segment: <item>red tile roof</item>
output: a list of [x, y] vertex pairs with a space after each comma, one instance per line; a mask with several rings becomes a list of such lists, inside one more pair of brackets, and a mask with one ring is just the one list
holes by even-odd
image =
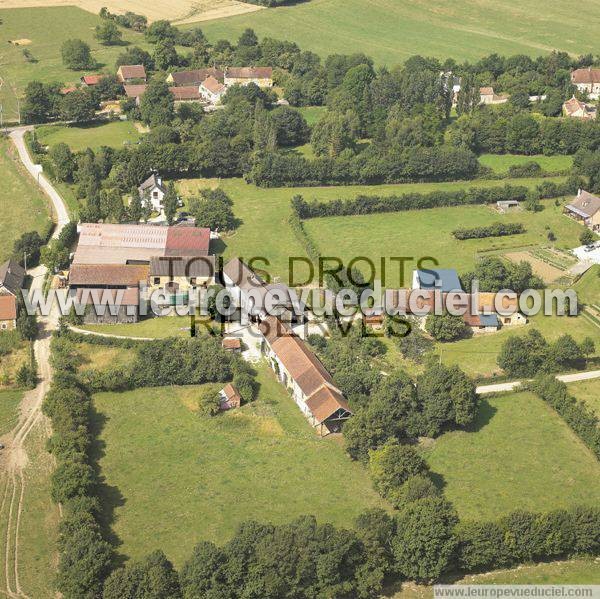
[[123, 85], [126, 96], [132, 98], [137, 98], [143, 95], [147, 88], [147, 84], [137, 84], [135, 85]]
[[585, 84], [600, 83], [600, 68], [595, 68], [590, 67], [584, 68], [577, 69], [571, 72], [571, 80], [573, 84]]
[[201, 96], [197, 86], [182, 86], [180, 87], [170, 87], [169, 89], [171, 93], [176, 101], [193, 100], [200, 100]]
[[84, 76], [81, 78], [82, 82], [86, 84], [87, 85], [95, 85], [99, 83], [103, 78], [104, 76], [100, 74], [95, 74], [97, 75], [88, 75]]
[[121, 286], [125, 287], [136, 286], [142, 281], [146, 281], [149, 267], [145, 265], [107, 264], [73, 264], [69, 273], [69, 282], [71, 286], [91, 285], [96, 286], [110, 286], [114, 287]]
[[209, 76], [201, 84], [203, 88], [214, 94], [217, 94], [225, 90], [227, 88], [223, 84], [218, 81], [215, 77]]
[[211, 76], [223, 82], [224, 75], [223, 71], [215, 68], [207, 68], [202, 69], [174, 72], [170, 74], [175, 85], [180, 86], [196, 85], [197, 86], [208, 77]]
[[272, 67], [228, 67], [225, 71], [225, 77], [229, 78], [244, 79], [268, 79], [272, 78]]
[[210, 242], [210, 228], [182, 227], [168, 227], [165, 248], [165, 256], [199, 256], [208, 254]]
[[122, 80], [137, 79], [145, 79], [147, 74], [143, 65], [123, 65], [117, 70]]
[[222, 346], [224, 349], [228, 349], [233, 350], [242, 348], [241, 347], [241, 340], [238, 338], [224, 338], [222, 341]]
[[15, 320], [17, 315], [17, 305], [16, 298], [11, 295], [6, 295], [4, 296], [0, 296], [0, 321], [5, 320]]

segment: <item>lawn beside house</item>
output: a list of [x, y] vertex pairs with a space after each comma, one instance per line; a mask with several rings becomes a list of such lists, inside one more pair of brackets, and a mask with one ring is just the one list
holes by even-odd
[[90, 147], [94, 151], [105, 145], [116, 149], [122, 148], [126, 143], [131, 144], [136, 143], [142, 136], [131, 121], [113, 121], [111, 122], [99, 122], [83, 125], [44, 125], [36, 128], [37, 140], [44, 146], [53, 146], [59, 143], [66, 143], [74, 153]]
[[525, 392], [497, 396], [483, 399], [475, 422], [470, 431], [453, 431], [440, 436], [427, 452], [427, 460], [449, 499], [455, 506], [462, 519], [495, 519], [516, 509], [544, 511], [581, 504], [597, 505], [600, 500], [600, 488], [596, 483], [600, 475], [600, 465], [595, 457], [551, 408], [534, 394]]
[[16, 156], [16, 150], [8, 140], [0, 138], [0, 172], [2, 176], [2, 183], [0, 187], [0, 240], [0, 263], [4, 262], [10, 255], [14, 241], [23, 233], [35, 230], [41, 233], [46, 229], [49, 221], [48, 203], [45, 196], [37, 187], [34, 181], [23, 168]]
[[102, 504], [114, 508], [112, 531], [119, 541], [118, 552], [130, 558], [139, 558], [160, 547], [179, 568], [199, 540], [209, 540], [222, 543], [231, 536], [240, 522], [250, 519], [282, 523], [304, 514], [315, 514], [320, 522], [331, 522], [339, 526], [351, 526], [352, 519], [365, 508], [385, 505], [371, 486], [367, 470], [347, 457], [338, 438], [318, 439], [297, 407], [265, 365], [260, 365], [259, 379], [261, 386], [259, 397], [254, 403], [211, 419], [200, 417], [195, 411], [199, 387], [176, 387], [140, 389], [125, 393], [101, 393], [94, 397], [98, 435], [98, 461], [103, 484], [101, 491]]
[[190, 316], [166, 316], [164, 317], [148, 318], [135, 323], [105, 324], [92, 324], [80, 325], [78, 328], [94, 332], [112, 335], [123, 336], [157, 338], [162, 338], [174, 336], [190, 336]]

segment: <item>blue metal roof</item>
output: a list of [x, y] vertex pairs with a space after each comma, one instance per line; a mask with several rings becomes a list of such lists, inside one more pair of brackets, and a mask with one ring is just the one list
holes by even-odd
[[484, 313], [479, 315], [481, 326], [490, 327], [499, 327], [499, 322], [496, 314], [485, 315]]
[[418, 270], [417, 273], [421, 289], [436, 289], [446, 293], [463, 290], [457, 273], [455, 269], [428, 269], [426, 270]]

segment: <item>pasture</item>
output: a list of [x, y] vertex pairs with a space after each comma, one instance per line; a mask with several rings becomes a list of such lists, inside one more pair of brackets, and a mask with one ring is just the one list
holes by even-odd
[[37, 139], [42, 145], [50, 147], [59, 143], [66, 143], [74, 153], [89, 148], [96, 150], [103, 146], [119, 149], [125, 145], [137, 142], [142, 136], [131, 121], [113, 121], [111, 122], [99, 122], [83, 125], [44, 125], [36, 128]]
[[595, 457], [552, 409], [534, 394], [523, 392], [482, 399], [476, 420], [470, 430], [449, 432], [438, 438], [431, 449], [427, 451], [427, 460], [449, 500], [455, 505], [461, 518], [470, 519], [495, 519], [514, 510], [545, 511], [582, 504], [596, 505], [600, 499], [600, 489], [596, 483], [600, 474], [600, 466]]
[[[18, 117], [18, 108], [17, 97], [21, 97], [28, 82], [35, 80], [65, 84], [77, 83], [82, 75], [104, 70], [114, 72], [114, 64], [118, 55], [124, 51], [124, 46], [102, 46], [94, 38], [94, 27], [101, 22], [100, 17], [73, 6], [60, 6], [52, 8], [13, 8], [3, 11], [5, 4], [0, 1], [0, 18], [2, 22], [0, 29], [0, 72], [3, 81], [0, 87], [0, 103], [4, 106], [4, 121], [16, 121]], [[71, 71], [62, 64], [61, 46], [64, 41], [74, 37], [81, 39], [90, 45], [93, 57], [97, 63], [97, 68], [89, 71]], [[123, 41], [143, 47], [149, 47], [142, 35], [123, 28]], [[23, 53], [23, 47], [13, 45], [9, 41], [26, 38], [32, 42], [25, 47], [33, 57], [33, 61], [27, 60]]]
[[47, 225], [49, 219], [48, 204], [46, 197], [40, 189], [36, 186], [35, 182], [24, 169], [18, 159], [15, 148], [8, 140], [0, 138], [0, 173], [2, 173], [2, 185], [0, 185], [0, 212], [2, 216], [0, 220], [0, 263], [7, 259], [11, 253], [14, 240], [25, 232], [35, 230], [41, 233]]
[[[377, 264], [380, 258], [395, 256], [412, 257], [406, 263], [407, 274], [415, 268], [419, 259], [425, 257], [434, 257], [441, 268], [455, 268], [461, 273], [473, 268], [476, 258], [486, 253], [504, 251], [514, 248], [548, 244], [548, 227], [556, 236], [555, 244], [562, 248], [575, 247], [582, 227], [562, 214], [562, 206], [556, 206], [553, 200], [543, 202], [544, 208], [541, 212], [517, 211], [500, 214], [489, 206], [467, 206], [354, 216], [320, 218], [307, 220], [304, 224], [306, 230], [320, 249], [323, 256], [339, 256], [345, 264], [357, 256], [367, 256]], [[494, 222], [521, 223], [526, 227], [526, 233], [517, 235], [479, 239], [457, 240], [452, 235], [453, 230], [462, 227], [475, 227], [489, 225]], [[406, 278], [401, 280], [397, 269], [390, 269], [384, 287], [406, 286], [409, 282]]]
[[590, 20], [599, 17], [599, 6], [592, 0], [585, 0], [577, 12], [567, 0], [553, 0], [545, 4], [542, 12], [535, 0], [508, 0], [500, 5], [489, 0], [447, 3], [442, 0], [410, 2], [406, 0], [391, 2], [383, 0], [312, 0], [303, 3], [260, 11], [255, 13], [203, 22], [202, 27], [211, 41], [223, 38], [236, 40], [245, 28], [253, 27], [258, 35], [298, 42], [303, 50], [311, 50], [323, 56], [336, 53], [364, 52], [380, 64], [395, 65], [416, 54], [461, 60], [474, 60], [490, 53], [539, 55], [556, 49], [578, 54], [596, 51], [596, 38], [594, 28], [588, 26], [589, 20], [582, 20], [579, 15], [586, 14]]
[[5, 434], [11, 431], [17, 423], [19, 414], [19, 407], [23, 394], [23, 392], [19, 390], [0, 390], [0, 436]]
[[489, 167], [496, 173], [507, 173], [510, 166], [519, 166], [533, 162], [537, 163], [546, 172], [554, 172], [565, 171], [571, 168], [573, 160], [572, 156], [564, 155], [547, 156], [541, 155], [534, 155], [530, 156], [510, 154], [483, 154], [479, 156], [479, 161], [482, 166]]
[[95, 420], [98, 436], [97, 455], [102, 485], [100, 490], [102, 505], [108, 509], [104, 517], [118, 543], [117, 551], [127, 557], [138, 558], [160, 547], [179, 568], [198, 541], [207, 540], [223, 543], [231, 536], [240, 522], [251, 519], [281, 523], [303, 514], [314, 514], [322, 522], [331, 522], [340, 526], [351, 526], [352, 519], [365, 508], [385, 505], [371, 486], [368, 474], [362, 465], [349, 461], [338, 438], [319, 439], [267, 366], [260, 365], [259, 379], [261, 386], [258, 400], [238, 410], [211, 418], [200, 417], [196, 412], [198, 387], [172, 387], [139, 389], [124, 393], [102, 393], [94, 396]]
[[592, 380], [575, 382], [568, 386], [570, 394], [582, 401], [595, 413], [600, 421], [600, 379], [594, 379]]
[[[178, 191], [185, 200], [198, 195], [199, 189], [220, 186], [234, 201], [234, 214], [243, 222], [238, 229], [222, 238], [224, 257], [265, 257], [269, 262], [264, 268], [273, 275], [288, 281], [289, 257], [306, 257], [304, 249], [289, 225], [291, 198], [298, 193], [308, 200], [317, 199], [322, 201], [353, 198], [360, 194], [387, 195], [415, 192], [425, 193], [437, 190], [455, 190], [474, 186], [492, 187], [509, 183], [515, 185], [536, 186], [542, 179], [508, 179], [501, 181], [489, 180], [437, 183], [281, 188], [260, 188], [245, 183], [241, 178], [226, 179], [185, 179], [177, 182]], [[426, 252], [421, 255], [432, 255], [429, 240], [422, 239], [420, 231], [411, 229], [416, 221], [424, 231], [429, 231], [434, 238], [434, 250], [447, 242], [427, 223], [428, 210], [375, 215], [317, 219], [306, 223], [317, 245], [325, 255], [345, 257], [359, 255], [369, 255], [379, 260], [381, 256], [412, 256], [417, 254], [405, 252]], [[551, 212], [559, 243], [563, 243], [559, 229], [566, 228], [564, 244], [575, 243], [579, 230], [576, 224]], [[444, 232], [460, 226], [468, 226], [463, 209], [453, 208], [452, 226], [441, 217]], [[467, 253], [486, 240], [469, 240], [459, 253], [462, 261], [470, 266], [473, 262]], [[500, 219], [500, 215], [484, 207], [474, 207], [485, 223]], [[531, 238], [538, 242], [543, 224], [539, 216], [537, 231]], [[303, 268], [298, 268], [298, 279], [306, 274]], [[393, 285], [398, 285], [396, 277], [391, 279]], [[509, 218], [519, 220], [515, 215], [505, 215]], [[519, 239], [515, 244], [528, 243]], [[525, 238], [530, 234], [515, 237]], [[544, 218], [549, 214], [543, 211]]]

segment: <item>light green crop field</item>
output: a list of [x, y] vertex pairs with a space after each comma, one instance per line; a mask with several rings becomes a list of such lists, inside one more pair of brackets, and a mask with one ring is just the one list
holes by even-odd
[[504, 173], [508, 171], [509, 167], [522, 165], [532, 162], [539, 164], [543, 171], [550, 172], [565, 171], [571, 168], [573, 160], [572, 156], [564, 155], [549, 156], [539, 155], [528, 156], [511, 154], [483, 154], [479, 156], [479, 161], [482, 165], [490, 168], [497, 173]]
[[568, 387], [569, 393], [578, 399], [584, 401], [591, 410], [595, 413], [600, 421], [600, 378], [587, 381], [581, 381], [574, 383], [570, 383]]
[[[438, 190], [457, 190], [472, 187], [496, 187], [507, 183], [532, 187], [540, 183], [543, 179], [514, 179], [435, 183], [285, 188], [260, 188], [245, 183], [242, 179], [187, 179], [178, 181], [177, 186], [184, 200], [197, 194], [200, 188], [220, 186], [234, 200], [234, 213], [243, 223], [233, 234], [223, 237], [223, 249], [225, 257], [264, 257], [270, 262], [264, 269], [288, 281], [289, 257], [306, 257], [304, 249], [295, 236], [288, 222], [291, 213], [290, 202], [294, 195], [300, 194], [307, 200], [317, 199], [322, 201], [353, 198], [360, 194], [375, 195], [388, 195], [415, 192], [425, 193]], [[423, 241], [421, 231], [427, 231], [434, 239], [433, 249], [439, 248], [448, 241], [427, 222], [427, 214], [434, 211], [416, 211], [377, 215], [316, 219], [306, 223], [319, 247], [325, 254], [344, 257], [359, 255], [370, 255], [378, 260], [382, 256], [411, 256], [416, 254], [406, 252], [427, 252], [421, 255], [432, 255], [429, 239]], [[574, 223], [552, 211], [539, 213], [551, 219], [559, 244], [576, 244], [580, 228]], [[474, 226], [479, 223], [468, 224], [464, 217], [470, 213], [457, 208], [451, 218], [452, 226], [441, 217], [444, 232], [460, 226]], [[479, 244], [469, 242], [459, 251], [463, 264], [471, 265], [473, 248], [491, 246], [482, 239]], [[492, 222], [501, 216], [484, 207], [475, 207], [475, 212], [483, 222]], [[534, 233], [507, 238], [513, 246], [528, 243], [518, 238], [534, 238], [537, 243], [540, 237]], [[298, 280], [306, 275], [306, 270], [300, 267], [296, 270]], [[522, 216], [526, 225], [531, 215], [519, 212], [518, 216]], [[411, 230], [414, 222], [420, 223], [417, 231]], [[543, 228], [541, 216], [535, 229]], [[354, 238], [347, 237], [350, 231], [359, 235]], [[515, 215], [506, 215], [511, 219], [519, 220]], [[561, 178], [549, 178], [558, 182]], [[499, 245], [506, 246], [506, 240]]]
[[25, 232], [36, 230], [41, 233], [49, 219], [48, 206], [46, 198], [36, 185], [34, 181], [24, 169], [16, 156], [16, 151], [10, 142], [4, 139], [0, 139], [0, 172], [2, 176], [2, 183], [0, 187], [0, 239], [0, 263], [9, 257], [15, 239]]
[[[472, 206], [441, 208], [390, 213], [308, 219], [304, 224], [306, 230], [319, 247], [323, 256], [339, 256], [346, 265], [356, 256], [366, 256], [378, 264], [380, 257], [412, 257], [406, 263], [406, 271], [409, 276], [421, 257], [434, 257], [441, 268], [454, 268], [461, 272], [471, 269], [479, 253], [532, 245], [547, 245], [548, 225], [556, 237], [555, 246], [562, 248], [576, 247], [582, 227], [562, 214], [562, 206], [555, 206], [554, 200], [543, 202], [544, 208], [541, 212], [518, 211], [500, 214], [489, 206]], [[527, 230], [524, 234], [480, 239], [458, 240], [452, 236], [452, 231], [461, 227], [469, 228], [488, 225], [495, 222], [522, 223]], [[407, 278], [400, 280], [397, 265], [392, 271], [391, 264], [384, 286], [389, 287], [407, 286], [410, 282]], [[366, 265], [356, 265], [368, 274]], [[434, 265], [430, 262], [424, 265]]]
[[199, 387], [146, 388], [124, 393], [102, 393], [93, 397], [99, 431], [101, 490], [102, 505], [113, 509], [112, 531], [119, 541], [118, 552], [136, 559], [160, 547], [179, 568], [197, 542], [208, 539], [222, 544], [232, 535], [240, 522], [251, 519], [281, 523], [303, 514], [313, 514], [321, 521], [350, 527], [354, 517], [367, 507], [386, 506], [372, 488], [367, 470], [347, 457], [338, 438], [318, 438], [297, 407], [266, 366], [260, 365], [259, 379], [261, 386], [259, 397], [254, 403], [213, 418], [202, 418], [195, 411]]
[[[0, 101], [4, 106], [4, 120], [17, 120], [17, 96], [22, 96], [25, 87], [29, 81], [38, 80], [45, 82], [76, 83], [83, 74], [105, 70], [110, 73], [115, 71], [114, 64], [117, 57], [124, 50], [124, 46], [102, 46], [94, 38], [94, 27], [102, 21], [98, 16], [72, 6], [42, 8], [0, 9], [0, 18], [2, 22], [0, 29], [0, 75], [3, 79], [3, 84], [0, 89]], [[99, 67], [90, 71], [71, 71], [62, 64], [61, 45], [65, 40], [77, 37], [89, 44], [92, 49], [92, 54]], [[124, 40], [143, 47], [149, 47], [144, 41], [143, 35], [129, 30], [122, 30]], [[10, 41], [23, 39], [31, 40], [29, 44], [22, 46], [14, 46]], [[23, 49], [27, 49], [37, 62], [29, 62], [23, 55]]]
[[586, 304], [591, 304], [600, 305], [600, 265], [593, 265], [577, 282], [574, 287], [578, 295], [579, 300]]
[[107, 123], [94, 123], [86, 125], [45, 125], [36, 128], [37, 139], [43, 145], [50, 147], [59, 143], [66, 143], [74, 152], [83, 150], [89, 147], [95, 151], [102, 146], [106, 146], [118, 149], [122, 148], [125, 142], [134, 144], [142, 137], [131, 121], [114, 121]]
[[[599, 15], [599, 6], [592, 0], [585, 0], [577, 12], [567, 0], [553, 0], [544, 4], [543, 11], [536, 0], [508, 0], [500, 4], [487, 0], [467, 0], [463, 2], [436, 0], [399, 0], [392, 2], [385, 0], [312, 0], [304, 3], [199, 23], [211, 41], [221, 38], [236, 39], [245, 28], [253, 27], [258, 35], [298, 42], [303, 50], [311, 50], [323, 56], [335, 53], [363, 52], [373, 57], [377, 63], [396, 64], [415, 54], [473, 60], [492, 53], [537, 55], [557, 49], [576, 54], [596, 51], [596, 31], [588, 24]], [[579, 14], [587, 14], [583, 21]]]
[[442, 435], [427, 453], [427, 459], [433, 472], [440, 477], [446, 496], [455, 505], [462, 519], [495, 519], [517, 508], [532, 511], [546, 511], [581, 504], [597, 505], [600, 500], [600, 489], [596, 483], [600, 474], [600, 465], [595, 457], [583, 444], [556, 413], [538, 397], [530, 393], [517, 393], [483, 399], [475, 422], [471, 431], [454, 431]]

